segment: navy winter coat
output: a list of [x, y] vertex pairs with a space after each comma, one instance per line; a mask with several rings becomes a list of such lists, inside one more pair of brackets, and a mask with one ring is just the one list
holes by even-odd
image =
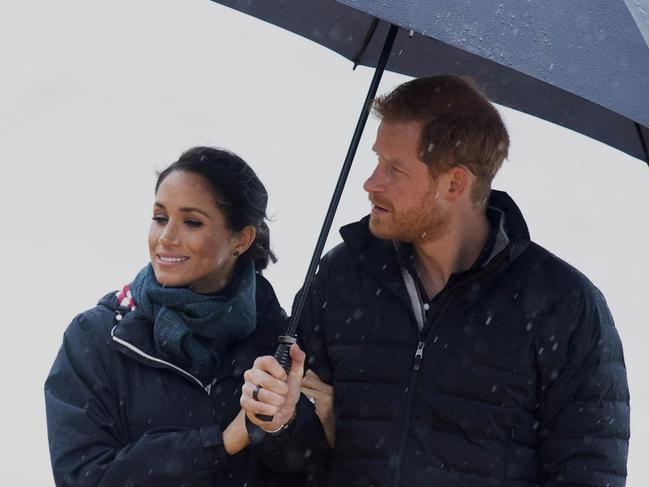
[[264, 467], [249, 447], [231, 457], [224, 450], [221, 433], [238, 413], [242, 375], [259, 355], [272, 354], [285, 325], [285, 316], [269, 283], [262, 276], [257, 277], [257, 327], [252, 335], [231, 347], [222, 361], [223, 365], [211, 384], [203, 384], [180, 369], [157, 358], [153, 345], [152, 324], [137, 309], [131, 312], [118, 306], [114, 293], [104, 297], [96, 307], [77, 316], [65, 332], [64, 341], [45, 385], [49, 442], [56, 485], [93, 486], [275, 486], [300, 485], [295, 476], [277, 474]]
[[330, 486], [556, 487], [561, 486], [623, 487], [625, 483], [629, 427], [629, 396], [621, 344], [602, 294], [582, 274], [530, 240], [527, 227], [515, 203], [504, 193], [492, 192], [489, 213], [498, 230], [492, 251], [478, 267], [453, 276], [424, 312], [411, 277], [400, 267], [394, 243], [372, 237], [366, 219], [341, 229], [344, 242], [323, 258], [301, 322], [301, 334], [312, 368], [335, 389], [336, 440], [328, 477]]

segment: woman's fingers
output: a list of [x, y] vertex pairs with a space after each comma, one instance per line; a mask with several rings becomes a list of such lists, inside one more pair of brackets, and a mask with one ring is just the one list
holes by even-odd
[[316, 389], [312, 389], [307, 387], [302, 387], [301, 392], [306, 396], [310, 398], [314, 398], [317, 404], [318, 401], [333, 401], [333, 396]]
[[306, 387], [310, 389], [315, 390], [321, 391], [328, 394], [333, 395], [333, 387], [320, 380], [319, 376], [314, 372], [310, 368], [306, 373], [302, 381], [302, 387]]

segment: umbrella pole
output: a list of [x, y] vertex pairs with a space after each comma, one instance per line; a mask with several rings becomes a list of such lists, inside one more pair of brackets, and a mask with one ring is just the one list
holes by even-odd
[[[304, 283], [296, 299], [285, 335], [278, 337], [279, 344], [275, 354], [275, 357], [288, 374], [291, 366], [290, 346], [295, 343], [298, 323], [302, 312], [322, 254], [348, 175], [370, 111], [371, 106], [387, 63], [398, 29], [396, 25], [390, 25], [376, 69], [365, 100], [363, 104], [359, 118], [331, 200], [306, 275]], [[272, 421], [272, 416], [257, 414], [258, 418], [264, 421]]]
[[391, 25], [385, 40], [379, 60], [365, 100], [345, 159], [326, 215], [320, 233], [306, 276], [305, 280], [294, 306], [290, 322], [286, 334], [288, 336], [295, 336], [299, 320], [322, 254], [348, 175], [367, 120], [370, 112], [371, 106], [387, 63], [398, 29], [396, 25]]

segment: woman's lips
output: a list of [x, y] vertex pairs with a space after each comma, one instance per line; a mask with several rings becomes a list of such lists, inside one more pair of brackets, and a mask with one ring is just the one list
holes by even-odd
[[155, 256], [157, 257], [157, 261], [162, 264], [167, 264], [171, 265], [175, 264], [179, 264], [189, 260], [189, 257], [185, 256], [165, 256], [158, 254]]

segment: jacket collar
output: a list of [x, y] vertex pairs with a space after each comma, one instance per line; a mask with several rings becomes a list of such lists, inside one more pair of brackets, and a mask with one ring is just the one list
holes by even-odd
[[[369, 229], [369, 215], [360, 220], [342, 227], [340, 233], [346, 246], [356, 255], [364, 268], [372, 275], [391, 293], [410, 307], [410, 299], [403, 280], [394, 242], [376, 238]], [[529, 231], [519, 208], [507, 193], [500, 191], [492, 190], [488, 204], [489, 208], [500, 215], [499, 221], [491, 252], [482, 265], [486, 265], [503, 252], [507, 252], [505, 263], [513, 261], [526, 249], [530, 242]]]
[[[120, 305], [117, 298], [117, 293], [110, 293], [100, 300], [99, 304], [108, 308], [115, 313], [115, 317], [112, 328], [110, 346], [115, 350], [139, 362], [152, 367], [173, 370], [203, 388], [209, 393], [211, 386], [222, 379], [229, 377], [239, 372], [240, 365], [237, 359], [242, 349], [240, 344], [247, 340], [238, 342], [231, 346], [225, 354], [219, 368], [210, 384], [203, 383], [197, 378], [180, 367], [164, 358], [160, 357], [156, 351], [153, 340], [153, 325], [138, 308], [131, 311], [128, 307]], [[261, 292], [265, 297], [271, 288], [269, 283], [261, 276], [257, 276], [257, 300]], [[265, 329], [270, 327], [261, 327], [261, 330], [253, 332], [256, 341], [264, 342], [276, 337], [270, 333], [267, 338]], [[259, 310], [264, 313], [266, 309]]]

